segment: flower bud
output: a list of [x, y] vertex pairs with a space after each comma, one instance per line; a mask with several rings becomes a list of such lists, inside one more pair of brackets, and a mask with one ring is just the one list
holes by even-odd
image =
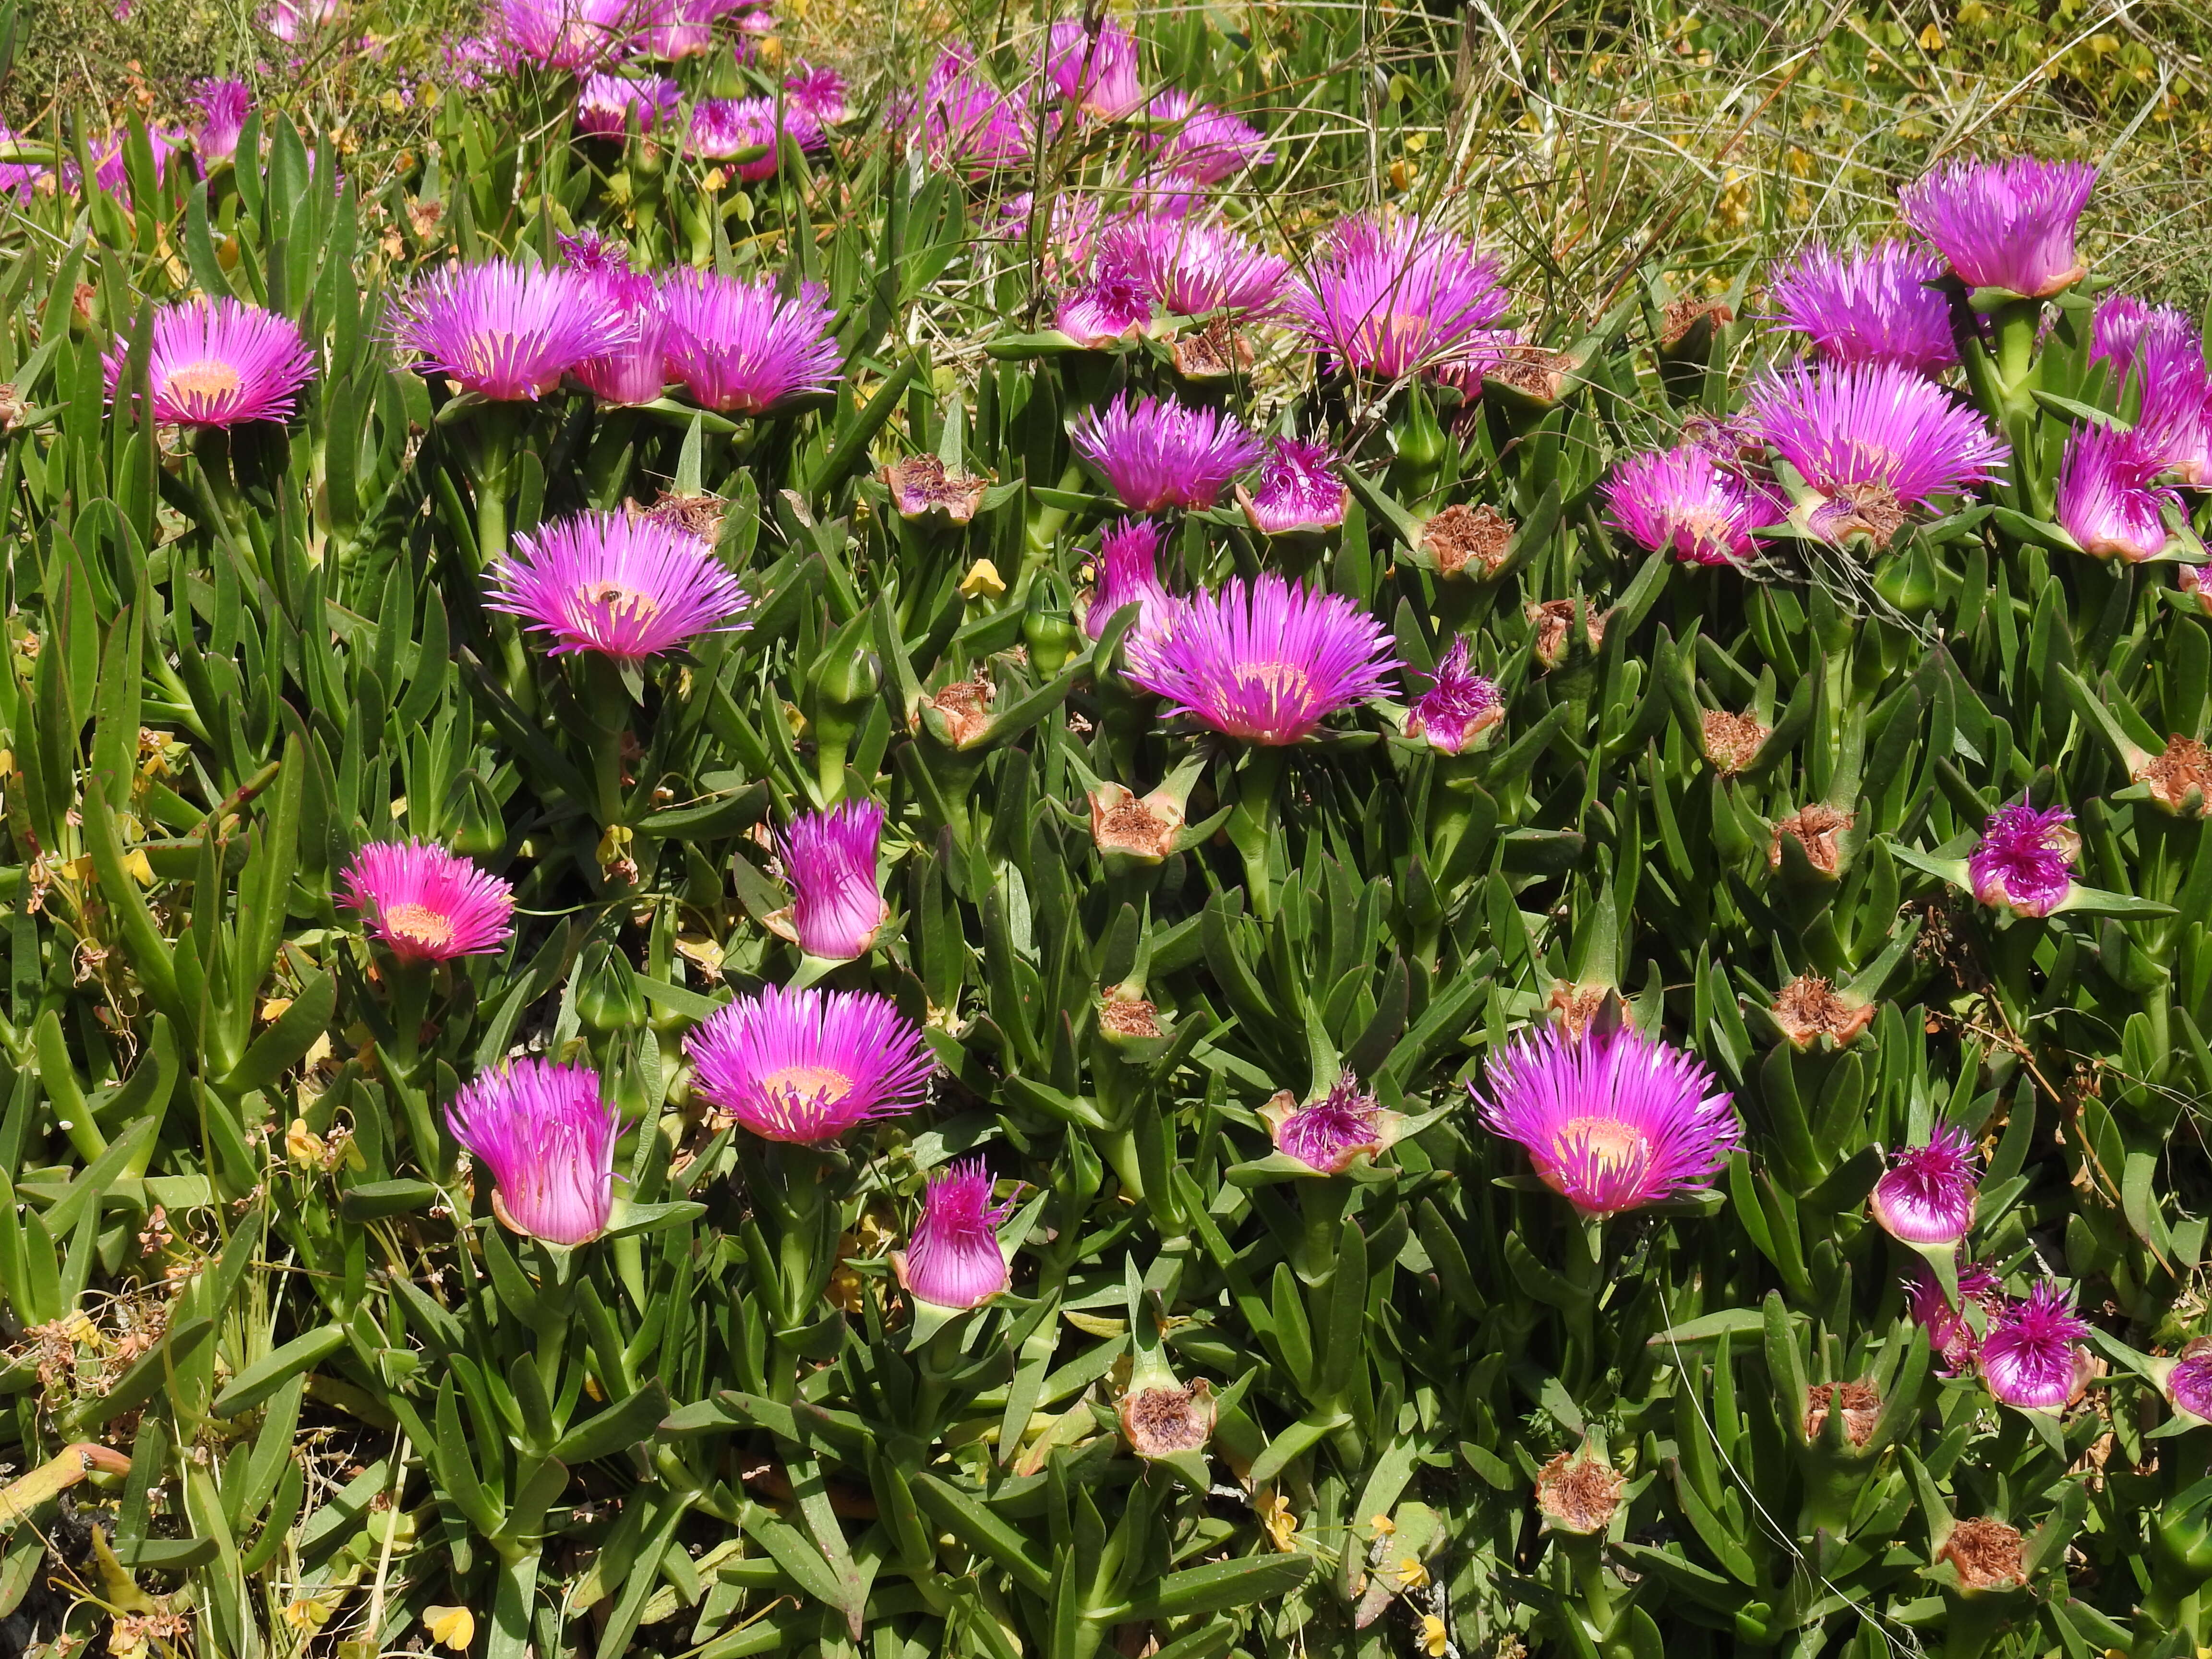
[[642, 1028], [647, 1018], [647, 1008], [629, 964], [611, 942], [601, 940], [587, 945], [577, 979], [574, 999], [577, 1015], [589, 1029], [602, 1034]]
[[1065, 611], [1053, 606], [1042, 582], [1033, 586], [1030, 603], [1024, 615], [1023, 631], [1031, 665], [1040, 675], [1056, 675], [1074, 653], [1079, 638], [1074, 624]]
[[1008, 1288], [1011, 1275], [999, 1241], [998, 1228], [1012, 1208], [1012, 1202], [993, 1203], [993, 1180], [980, 1158], [956, 1163], [925, 1188], [921, 1214], [915, 1224], [907, 1250], [892, 1254], [893, 1267], [902, 1285], [920, 1302], [955, 1311], [971, 1309]]
[[1586, 1443], [1577, 1454], [1561, 1453], [1541, 1468], [1535, 1484], [1535, 1499], [1546, 1529], [1579, 1535], [1603, 1534], [1618, 1510], [1625, 1481], [1617, 1472]]
[[497, 853], [507, 842], [507, 831], [501, 805], [485, 780], [471, 768], [457, 775], [447, 793], [444, 817], [453, 827], [450, 839], [453, 850], [465, 856], [483, 858]]
[[1970, 1134], [1954, 1125], [1937, 1125], [1926, 1145], [1899, 1148], [1870, 1195], [1868, 1206], [1876, 1224], [1905, 1243], [1917, 1246], [1953, 1244], [1964, 1238], [1973, 1224], [1978, 1192], [1976, 1154]]
[[854, 645], [841, 643], [834, 645], [816, 663], [812, 678], [818, 708], [852, 712], [876, 696], [882, 685], [882, 670], [875, 653]]

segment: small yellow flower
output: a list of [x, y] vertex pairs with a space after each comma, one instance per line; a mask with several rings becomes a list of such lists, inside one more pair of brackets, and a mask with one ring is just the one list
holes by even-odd
[[312, 1132], [304, 1118], [295, 1118], [289, 1125], [285, 1138], [286, 1155], [294, 1162], [304, 1167], [311, 1167], [322, 1164], [327, 1154], [327, 1146], [324, 1140]]
[[971, 599], [1000, 598], [1007, 592], [1006, 585], [991, 560], [978, 559], [960, 582], [958, 590], [963, 597]]
[[1430, 1583], [1430, 1576], [1425, 1565], [1418, 1559], [1407, 1557], [1393, 1564], [1390, 1572], [1399, 1591], [1405, 1593], [1425, 1587]]
[[1923, 50], [1932, 52], [1941, 52], [1945, 48], [1947, 42], [1943, 33], [1935, 22], [1931, 21], [1925, 27], [1917, 38], [1918, 44]]
[[424, 1608], [423, 1623], [433, 1641], [455, 1652], [465, 1652], [473, 1641], [474, 1624], [472, 1613], [467, 1607], [432, 1605]]
[[1387, 1514], [1378, 1513], [1370, 1517], [1370, 1526], [1372, 1532], [1377, 1538], [1388, 1538], [1395, 1534], [1396, 1528], [1394, 1521]]
[[1433, 1613], [1422, 1616], [1419, 1629], [1419, 1643], [1424, 1652], [1432, 1659], [1443, 1659], [1449, 1648], [1449, 1634], [1444, 1622]]
[[1286, 1498], [1270, 1489], [1258, 1498], [1255, 1507], [1272, 1541], [1279, 1552], [1288, 1553], [1293, 1550], [1298, 1522]]

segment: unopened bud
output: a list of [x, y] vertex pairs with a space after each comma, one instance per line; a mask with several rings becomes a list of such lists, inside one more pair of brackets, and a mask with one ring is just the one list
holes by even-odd
[[578, 1017], [594, 1031], [604, 1033], [642, 1028], [648, 1011], [629, 963], [610, 942], [600, 940], [587, 945], [577, 981], [574, 1000]]
[[452, 825], [451, 843], [453, 851], [467, 857], [483, 858], [497, 853], [507, 842], [507, 830], [500, 804], [484, 779], [472, 769], [461, 773], [448, 789], [444, 817]]

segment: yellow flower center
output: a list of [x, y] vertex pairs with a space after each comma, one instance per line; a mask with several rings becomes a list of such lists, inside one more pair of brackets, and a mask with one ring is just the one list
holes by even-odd
[[214, 398], [236, 392], [241, 385], [242, 377], [234, 364], [218, 359], [205, 359], [170, 371], [166, 378], [165, 387], [171, 396], [186, 398]]
[[453, 917], [421, 903], [402, 902], [384, 907], [382, 919], [388, 930], [412, 942], [434, 948], [442, 948], [452, 944], [454, 932]]
[[659, 606], [653, 596], [609, 581], [587, 585], [582, 592], [587, 604], [605, 608], [611, 616], [627, 615], [639, 621], [647, 620], [658, 613]]
[[1303, 666], [1288, 663], [1255, 664], [1246, 669], [1243, 677], [1247, 684], [1260, 689], [1279, 702], [1300, 700], [1308, 693], [1310, 682]]
[[769, 1074], [763, 1080], [763, 1086], [771, 1094], [787, 1094], [798, 1100], [805, 1101], [821, 1097], [835, 1100], [842, 1097], [854, 1085], [850, 1076], [827, 1066], [800, 1065], [781, 1068]]
[[1587, 1115], [1570, 1119], [1562, 1126], [1554, 1140], [1554, 1156], [1561, 1164], [1583, 1164], [1589, 1176], [1599, 1178], [1640, 1170], [1650, 1158], [1650, 1138], [1631, 1124], [1610, 1117]]

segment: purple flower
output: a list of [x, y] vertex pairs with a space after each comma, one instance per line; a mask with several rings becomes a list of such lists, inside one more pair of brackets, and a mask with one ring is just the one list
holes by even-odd
[[1153, 128], [1145, 140], [1155, 158], [1171, 176], [1200, 185], [1216, 185], [1249, 167], [1267, 165], [1274, 159], [1263, 134], [1247, 123], [1219, 109], [1196, 102], [1185, 92], [1170, 88], [1153, 97], [1145, 112]]
[[[88, 148], [95, 183], [126, 210], [132, 204], [125, 147], [127, 133], [118, 129]], [[166, 179], [168, 162], [187, 137], [180, 130], [150, 125], [146, 130], [156, 183]], [[73, 190], [80, 180], [75, 162], [64, 167], [64, 183]]]
[[1152, 322], [1154, 304], [1150, 291], [1129, 264], [1102, 259], [1091, 281], [1063, 296], [1053, 319], [1054, 330], [1087, 349], [1104, 349], [1138, 334]]
[[667, 367], [703, 407], [723, 412], [759, 413], [793, 397], [829, 392], [840, 360], [839, 348], [829, 331], [833, 312], [811, 285], [794, 297], [781, 297], [771, 283], [746, 283], [737, 279], [686, 269], [663, 286], [660, 301], [667, 328]]
[[714, 24], [722, 18], [745, 9], [748, 0], [647, 0], [639, 6], [636, 21], [641, 27], [636, 44], [644, 53], [660, 59], [673, 60], [705, 55], [713, 46]]
[[2091, 359], [2108, 364], [2123, 383], [2136, 368], [2145, 333], [2166, 331], [2185, 336], [2193, 335], [2194, 325], [2185, 313], [2171, 307], [2150, 307], [2134, 296], [2116, 293], [2100, 301], [2092, 316]]
[[1431, 678], [1431, 689], [1413, 704], [1404, 730], [1409, 738], [1425, 738], [1431, 748], [1448, 755], [1459, 755], [1485, 732], [1503, 721], [1504, 711], [1496, 683], [1470, 669], [1468, 641], [1458, 636]]
[[957, 42], [940, 53], [923, 86], [917, 109], [892, 109], [893, 121], [902, 127], [917, 115], [921, 137], [931, 165], [957, 167], [975, 175], [1029, 160], [1035, 143], [1029, 123], [1030, 95], [1026, 88], [1013, 93], [1002, 92], [976, 68], [973, 49]]
[[447, 1124], [459, 1143], [489, 1168], [495, 1185], [493, 1212], [510, 1229], [559, 1246], [586, 1243], [605, 1231], [612, 1211], [614, 1152], [620, 1125], [617, 1108], [603, 1097], [600, 1078], [592, 1068], [525, 1058], [484, 1073], [460, 1090], [446, 1110]]
[[1971, 1136], [1965, 1130], [1944, 1123], [1936, 1127], [1927, 1145], [1898, 1148], [1888, 1169], [1874, 1187], [1869, 1205], [1875, 1221], [1893, 1236], [1910, 1245], [1953, 1244], [1966, 1236], [1974, 1220], [1978, 1192], [1978, 1160]]
[[262, 29], [285, 43], [295, 43], [307, 34], [336, 19], [341, 9], [340, 0], [276, 0], [263, 10], [257, 20]]
[[[296, 396], [313, 374], [313, 358], [294, 323], [279, 314], [226, 297], [218, 301], [194, 300], [161, 305], [155, 311], [148, 374], [154, 419], [160, 425], [222, 428], [257, 422], [285, 422], [292, 416]], [[120, 344], [103, 359], [107, 396], [112, 402], [127, 361], [127, 349]]]
[[774, 175], [781, 164], [781, 139], [787, 135], [804, 150], [821, 148], [826, 139], [819, 122], [796, 104], [763, 97], [732, 100], [702, 100], [694, 106], [684, 145], [685, 154], [702, 158], [732, 161], [734, 175], [744, 180], [758, 180]]
[[2208, 374], [2201, 342], [2193, 326], [2179, 313], [2159, 313], [2148, 322], [2139, 342], [2140, 411], [2134, 434], [2146, 457], [2154, 457], [2184, 484], [2195, 489], [2212, 489], [2212, 375]]
[[1717, 464], [1709, 451], [1692, 443], [1668, 451], [1638, 453], [1617, 466], [1605, 485], [1610, 522], [1649, 551], [1671, 550], [1681, 561], [1704, 565], [1742, 565], [1758, 554], [1753, 530], [1787, 518], [1788, 506]]
[[2212, 1345], [2201, 1340], [2190, 1343], [2166, 1376], [2165, 1388], [2168, 1399], [2175, 1407], [2203, 1419], [2212, 1420]]
[[817, 68], [801, 60], [795, 64], [793, 72], [787, 76], [782, 83], [789, 106], [824, 125], [843, 122], [849, 113], [847, 86], [843, 76], [832, 69]]
[[1757, 380], [1747, 391], [1751, 429], [1773, 447], [1826, 501], [1811, 516], [1812, 529], [1832, 542], [1863, 532], [1885, 546], [1913, 510], [1990, 477], [2008, 449], [1978, 412], [1938, 385], [1899, 365], [1873, 363], [1844, 367], [1792, 368]]
[[1253, 528], [1268, 535], [1325, 531], [1344, 522], [1351, 495], [1335, 471], [1337, 457], [1326, 444], [1280, 437], [1272, 441], [1260, 466], [1258, 488], [1250, 491], [1239, 483], [1234, 494]]
[[[0, 162], [0, 194], [12, 195], [19, 201], [27, 200], [40, 180], [50, 175], [50, 169], [43, 164], [27, 162]], [[27, 136], [0, 124], [0, 145], [9, 145], [27, 142]]]
[[1160, 581], [1156, 561], [1161, 538], [1158, 526], [1150, 520], [1126, 518], [1102, 532], [1098, 552], [1094, 562], [1094, 580], [1082, 618], [1086, 633], [1094, 640], [1102, 636], [1114, 615], [1133, 603], [1140, 608], [1134, 632], [1158, 629], [1167, 623], [1176, 601]]
[[2162, 459], [2134, 433], [2101, 426], [2087, 426], [2075, 432], [2066, 442], [2057, 490], [2055, 516], [2060, 526], [2092, 556], [2135, 562], [2154, 558], [2165, 552], [2172, 538], [2161, 514], [2166, 507], [2180, 512], [2179, 497], [2172, 490], [2156, 487], [2154, 481], [2164, 469]]
[[1311, 735], [1331, 715], [1363, 700], [1388, 694], [1387, 675], [1399, 668], [1383, 627], [1340, 596], [1316, 592], [1267, 573], [1249, 586], [1242, 579], [1176, 602], [1164, 619], [1134, 636], [1128, 648], [1127, 678], [1167, 701], [1170, 713], [1185, 713], [1223, 734], [1270, 747], [1295, 744]]
[[680, 647], [702, 632], [722, 625], [749, 606], [750, 599], [705, 540], [663, 520], [610, 512], [584, 512], [517, 538], [514, 550], [496, 561], [490, 574], [489, 608], [517, 617], [554, 638], [550, 655], [590, 651], [620, 661], [636, 662]]
[[462, 389], [495, 401], [535, 400], [554, 388], [572, 364], [613, 349], [619, 342], [622, 325], [586, 278], [564, 267], [538, 268], [510, 260], [448, 266], [416, 279], [391, 308], [390, 325], [398, 344], [422, 354], [422, 366], [452, 378]]
[[1987, 817], [1982, 839], [1966, 860], [1972, 888], [1978, 901], [2033, 917], [2048, 916], [2063, 902], [2072, 890], [2072, 858], [2079, 845], [2079, 836], [2065, 828], [2074, 815], [2060, 806], [2038, 811], [2024, 799], [2004, 805]]
[[1487, 1099], [1470, 1083], [1489, 1128], [1525, 1147], [1538, 1176], [1587, 1216], [1633, 1210], [1705, 1188], [1736, 1148], [1741, 1132], [1729, 1095], [1695, 1057], [1628, 1027], [1575, 1038], [1549, 1026], [1535, 1035], [1524, 1035], [1486, 1062]]
[[878, 845], [885, 813], [873, 800], [848, 801], [827, 813], [806, 815], [796, 819], [779, 841], [779, 854], [794, 896], [791, 918], [793, 938], [805, 954], [834, 961], [853, 960], [868, 952], [890, 911], [877, 886]]
[[1884, 240], [1864, 250], [1841, 256], [1816, 242], [1786, 264], [1775, 267], [1769, 287], [1784, 326], [1806, 334], [1819, 357], [1840, 365], [1870, 362], [1897, 364], [1923, 374], [1934, 375], [1959, 362], [1945, 296], [1929, 284], [1942, 275], [1942, 264], [1925, 251], [1902, 242]]
[[998, 1239], [998, 1227], [1013, 1210], [1013, 1200], [993, 1204], [993, 1182], [980, 1158], [955, 1163], [925, 1188], [921, 1214], [914, 1226], [906, 1252], [893, 1260], [903, 1286], [919, 1301], [942, 1308], [966, 1310], [1008, 1289], [1012, 1277]]
[[572, 373], [600, 403], [615, 406], [637, 406], [660, 398], [666, 386], [665, 330], [653, 277], [633, 270], [617, 245], [604, 241], [594, 231], [560, 239], [561, 251], [569, 268], [581, 274], [618, 325], [616, 337], [605, 349], [572, 365]]
[[1042, 73], [1061, 95], [1085, 112], [1109, 121], [1125, 118], [1146, 102], [1139, 79], [1137, 42], [1127, 27], [1110, 18], [1101, 18], [1095, 36], [1081, 19], [1063, 19], [1052, 24], [1039, 60]]
[[1100, 265], [1123, 265], [1163, 310], [1177, 316], [1199, 317], [1222, 311], [1252, 316], [1265, 315], [1275, 308], [1288, 276], [1289, 264], [1218, 222], [1147, 214], [1115, 222], [1101, 236]]
[[1288, 302], [1295, 326], [1337, 368], [1392, 380], [1452, 358], [1464, 349], [1507, 309], [1495, 262], [1462, 239], [1407, 216], [1386, 221], [1364, 215], [1340, 222], [1304, 276], [1292, 283]]
[[577, 98], [576, 126], [586, 135], [620, 137], [631, 131], [651, 131], [673, 118], [681, 98], [681, 88], [674, 80], [660, 76], [640, 77], [594, 72], [586, 76]]
[[1076, 422], [1071, 441], [1075, 452], [1114, 489], [1126, 506], [1147, 514], [1171, 505], [1202, 508], [1215, 505], [1230, 480], [1259, 457], [1260, 442], [1232, 416], [1165, 398], [1144, 398], [1132, 404], [1126, 393], [1103, 413], [1090, 410]]
[[2088, 1334], [2089, 1326], [2074, 1313], [2069, 1294], [2046, 1280], [2035, 1285], [2027, 1298], [2010, 1300], [1990, 1315], [1988, 1330], [1980, 1346], [1979, 1364], [1985, 1384], [2001, 1402], [2020, 1408], [2056, 1410], [2065, 1407], [2079, 1383], [2083, 1354], [2075, 1344]]
[[918, 1028], [899, 1013], [889, 998], [871, 993], [785, 990], [773, 986], [720, 1008], [691, 1032], [685, 1047], [696, 1071], [696, 1089], [707, 1101], [763, 1139], [799, 1144], [825, 1143], [862, 1121], [909, 1110], [921, 1103], [935, 1061]]
[[1996, 162], [1960, 161], [1940, 167], [1900, 191], [1900, 210], [1905, 220], [1935, 245], [1960, 279], [1970, 289], [2000, 289], [2026, 296], [2046, 297], [2067, 289], [2086, 273], [2075, 247], [2076, 224], [2097, 178], [2096, 169], [2084, 163], [2049, 163], [2030, 156]]
[[514, 896], [511, 884], [440, 846], [417, 841], [365, 844], [339, 877], [340, 903], [362, 915], [367, 928], [404, 963], [436, 962], [495, 951], [510, 937]]
[[192, 102], [201, 113], [201, 124], [192, 143], [204, 167], [233, 160], [250, 106], [250, 92], [242, 80], [209, 78], [196, 83]]
[[1299, 1108], [1287, 1091], [1276, 1095], [1261, 1111], [1278, 1151], [1324, 1176], [1341, 1174], [1358, 1156], [1375, 1158], [1395, 1142], [1401, 1124], [1398, 1115], [1382, 1109], [1372, 1094], [1362, 1090], [1354, 1073], [1346, 1070], [1323, 1099]]
[[495, 0], [489, 32], [508, 58], [531, 61], [548, 69], [578, 71], [605, 68], [628, 56], [635, 46], [636, 31], [645, 17], [643, 0]]
[[[1056, 280], [1063, 271], [1086, 269], [1091, 264], [1103, 215], [1100, 202], [1093, 196], [1063, 194], [1051, 204], [1044, 246], [1038, 252], [1047, 280]], [[1007, 241], [1025, 242], [1030, 236], [1036, 204], [1034, 192], [1024, 192], [1010, 198], [1002, 206], [995, 237]]]
[[[1973, 1367], [1979, 1357], [1981, 1336], [1963, 1310], [1952, 1305], [1934, 1272], [1923, 1266], [1915, 1279], [1905, 1283], [1908, 1310], [1916, 1324], [1926, 1331], [1944, 1375], [1957, 1376]], [[1980, 1263], [1961, 1263], [1955, 1275], [1961, 1304], [1978, 1305], [1986, 1316], [2004, 1306], [2004, 1300], [1996, 1274]]]

